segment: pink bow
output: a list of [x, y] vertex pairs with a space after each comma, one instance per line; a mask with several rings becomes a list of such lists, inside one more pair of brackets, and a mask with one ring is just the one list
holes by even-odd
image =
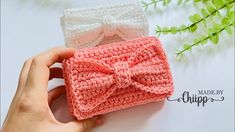
[[163, 53], [162, 49], [158, 47], [160, 45], [152, 44], [148, 44], [143, 47], [130, 54], [129, 58], [123, 61], [112, 62], [106, 62], [102, 60], [98, 60], [86, 58], [79, 57], [76, 61], [77, 65], [76, 70], [78, 72], [77, 81], [79, 82], [76, 88], [79, 92], [78, 100], [82, 100], [79, 104], [79, 110], [84, 112], [89, 111], [93, 109], [110, 97], [115, 96], [115, 90], [119, 89], [130, 88], [136, 89], [155, 94], [165, 94], [170, 92], [172, 90], [167, 91], [161, 89], [162, 85], [170, 87], [172, 84], [169, 73], [169, 68], [167, 63], [162, 57], [164, 53]]

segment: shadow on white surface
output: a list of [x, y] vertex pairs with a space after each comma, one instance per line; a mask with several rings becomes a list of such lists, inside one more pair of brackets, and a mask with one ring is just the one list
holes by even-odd
[[[162, 109], [164, 105], [164, 101], [160, 101], [160, 102], [151, 103], [143, 105], [137, 106], [130, 108], [110, 113], [105, 116], [105, 129], [102, 129], [103, 130], [108, 130], [114, 132], [118, 132], [122, 131], [129, 132], [134, 132], [139, 131], [148, 125], [148, 120], [150, 120], [152, 116], [156, 114]], [[114, 122], [109, 122], [109, 120], [112, 121], [116, 121]]]
[[[164, 100], [159, 102], [151, 103], [130, 108], [117, 111], [109, 113], [104, 115], [104, 125], [98, 128], [97, 131], [100, 129], [101, 130], [105, 130], [114, 132], [118, 132], [123, 131], [127, 132], [127, 130], [131, 132], [136, 131], [143, 127], [147, 124], [147, 120], [150, 119], [153, 114], [157, 114], [162, 108], [164, 104]], [[65, 123], [70, 121], [74, 119], [74, 118], [70, 116], [65, 95], [62, 95], [62, 96], [55, 100], [52, 105], [51, 108], [54, 115], [58, 121]]]

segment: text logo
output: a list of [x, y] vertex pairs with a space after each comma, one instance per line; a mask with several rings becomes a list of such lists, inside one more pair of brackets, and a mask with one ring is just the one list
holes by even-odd
[[[180, 97], [175, 99], [172, 99], [168, 97], [167, 100], [169, 101], [173, 101], [185, 103], [196, 104], [199, 108], [200, 106], [204, 107], [207, 103], [212, 102], [210, 103], [217, 101], [223, 101], [224, 99], [223, 92], [225, 91], [221, 90], [198, 90], [198, 93], [194, 94], [192, 94], [188, 91], [184, 91]], [[215, 96], [217, 97], [214, 97]]]

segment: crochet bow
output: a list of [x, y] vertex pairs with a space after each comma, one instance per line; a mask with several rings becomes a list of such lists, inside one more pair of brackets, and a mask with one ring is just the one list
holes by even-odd
[[[154, 80], [151, 84], [149, 80], [153, 80], [160, 77], [161, 79], [163, 74], [168, 72], [165, 62], [159, 57], [162, 52], [159, 47], [155, 44], [148, 44], [145, 46], [140, 48], [131, 54], [129, 58], [125, 61], [118, 61], [111, 65], [107, 64], [108, 63], [101, 60], [90, 59], [88, 58], [77, 58], [76, 62], [78, 66], [76, 71], [81, 74], [78, 86], [76, 86], [80, 91], [82, 95], [82, 102], [80, 102], [80, 106], [79, 110], [85, 112], [91, 110], [103, 102], [109, 97], [113, 95], [117, 89], [122, 89], [127, 87], [131, 87], [151, 93], [156, 94], [163, 94], [169, 92], [162, 90], [160, 86], [157, 85], [160, 83], [165, 83], [163, 82], [154, 82]], [[93, 76], [90, 78], [86, 78], [81, 79], [84, 75], [88, 75], [88, 74]], [[169, 79], [169, 76], [165, 76], [165, 80]], [[92, 102], [90, 100], [93, 98]]]
[[[104, 37], [108, 37], [110, 36], [117, 35], [123, 39], [125, 40], [129, 39], [138, 38], [138, 37], [147, 35], [148, 31], [148, 25], [145, 17], [141, 11], [136, 7], [134, 9], [131, 5], [130, 8], [125, 8], [124, 10], [117, 12], [111, 13], [107, 12], [106, 14], [100, 14], [95, 12], [93, 13], [97, 15], [75, 15], [65, 16], [62, 20], [63, 30], [65, 31], [65, 35], [66, 39], [72, 43], [76, 42], [77, 44], [78, 42], [80, 47], [91, 47], [96, 46], [100, 42], [102, 41]], [[107, 10], [103, 9], [105, 13], [105, 11]]]

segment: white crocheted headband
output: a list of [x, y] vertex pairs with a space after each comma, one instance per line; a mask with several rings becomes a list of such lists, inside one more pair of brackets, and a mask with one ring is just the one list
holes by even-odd
[[61, 23], [65, 38], [65, 42], [68, 47], [84, 48], [85, 47], [93, 47], [100, 44], [105, 44], [119, 41], [132, 39], [148, 35], [148, 23], [143, 11], [138, 3], [129, 3], [123, 4], [108, 6], [98, 7], [93, 8], [73, 9], [66, 9], [62, 18], [61, 19]]

